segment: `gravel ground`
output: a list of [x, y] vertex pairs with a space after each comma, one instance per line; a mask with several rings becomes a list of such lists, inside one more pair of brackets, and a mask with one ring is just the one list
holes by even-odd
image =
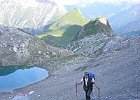
[[[77, 81], [82, 78], [85, 71], [87, 71], [94, 72], [96, 76], [96, 82], [97, 84], [100, 88], [100, 92], [94, 87], [93, 93], [91, 94], [92, 100], [140, 100], [140, 48], [139, 43], [138, 43], [130, 48], [129, 48], [118, 51], [113, 52], [99, 58], [95, 60], [90, 59], [86, 60], [77, 61], [73, 62], [70, 64], [66, 65], [59, 70], [55, 71], [56, 72], [51, 73], [49, 77], [41, 81], [23, 88], [17, 89], [7, 93], [0, 93], [0, 100], [85, 100], [85, 95], [83, 89], [81, 84], [80, 86], [79, 84], [77, 93], [78, 99], [76, 97], [76, 89], [75, 85], [76, 81]], [[86, 69], [82, 70], [75, 71], [76, 68], [86, 65], [87, 64], [91, 65], [91, 67], [87, 67]], [[24, 99], [16, 99], [16, 95], [24, 97]], [[25, 94], [28, 93], [29, 92], [33, 92], [32, 94]], [[23, 92], [27, 93], [23, 94]]]

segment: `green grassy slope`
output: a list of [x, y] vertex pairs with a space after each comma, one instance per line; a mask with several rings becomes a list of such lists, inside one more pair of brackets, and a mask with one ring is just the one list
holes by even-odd
[[[63, 16], [54, 23], [48, 30], [48, 31], [45, 32], [37, 36], [37, 37], [42, 38], [46, 41], [45, 42], [54, 46], [60, 47], [64, 47], [65, 48], [67, 44], [71, 41], [76, 34], [78, 32], [79, 32], [83, 25], [84, 25], [89, 22], [88, 21], [84, 16], [83, 16], [79, 10], [79, 9], [76, 8], [74, 9]], [[50, 36], [47, 35], [52, 35]]]

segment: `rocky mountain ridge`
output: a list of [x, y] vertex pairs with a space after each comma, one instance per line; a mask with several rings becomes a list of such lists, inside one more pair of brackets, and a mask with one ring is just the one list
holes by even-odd
[[103, 49], [108, 41], [111, 40], [109, 39], [115, 35], [110, 25], [109, 26], [108, 20], [104, 17], [99, 17], [101, 18], [97, 18], [93, 20], [92, 20], [88, 23], [82, 27], [81, 31], [80, 31], [76, 34], [74, 38], [71, 42], [68, 47], [68, 49], [73, 51], [79, 54], [85, 55], [88, 56], [96, 56], [96, 57], [102, 54], [103, 53]]

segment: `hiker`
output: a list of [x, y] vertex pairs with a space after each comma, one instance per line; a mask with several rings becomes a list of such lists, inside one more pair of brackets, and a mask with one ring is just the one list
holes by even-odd
[[86, 72], [85, 71], [84, 76], [79, 82], [76, 82], [76, 85], [79, 85], [83, 83], [84, 81], [83, 88], [86, 94], [86, 100], [90, 100], [90, 95], [92, 91], [93, 87], [93, 84], [95, 84], [95, 86], [99, 89], [97, 85], [96, 86], [94, 78], [90, 77], [88, 72]]

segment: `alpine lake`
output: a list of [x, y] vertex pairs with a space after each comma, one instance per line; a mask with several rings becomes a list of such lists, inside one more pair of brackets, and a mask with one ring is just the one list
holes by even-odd
[[3, 92], [9, 92], [15, 89], [30, 85], [31, 84], [38, 82], [48, 77], [48, 71], [44, 69], [37, 67], [21, 66], [0, 66], [0, 93]]

